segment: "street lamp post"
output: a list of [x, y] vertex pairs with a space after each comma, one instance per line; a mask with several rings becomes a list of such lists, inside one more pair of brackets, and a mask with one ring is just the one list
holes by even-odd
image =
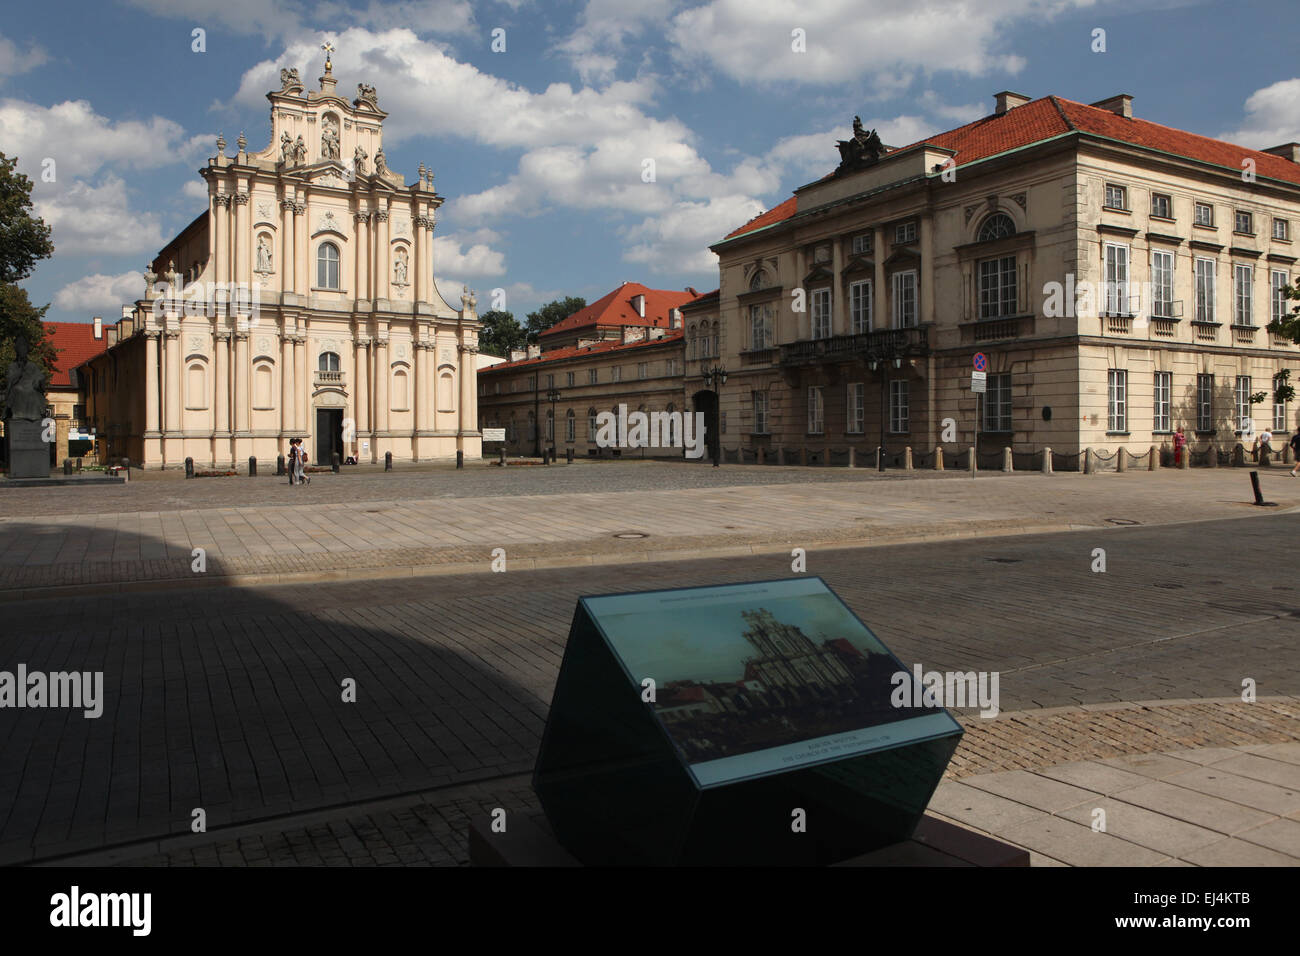
[[551, 404], [551, 409], [549, 422], [551, 431], [550, 440], [552, 444], [550, 451], [552, 461], [555, 461], [555, 443], [556, 439], [555, 432], [555, 409], [556, 403], [561, 394], [559, 390], [552, 387], [547, 390], [547, 397]]
[[[711, 368], [705, 368], [704, 377], [709, 389], [714, 392], [715, 397], [714, 420], [718, 420], [720, 416], [720, 386], [725, 384], [728, 374], [724, 366], [716, 365]], [[713, 446], [713, 467], [719, 467], [720, 461], [720, 435], [715, 432]]]

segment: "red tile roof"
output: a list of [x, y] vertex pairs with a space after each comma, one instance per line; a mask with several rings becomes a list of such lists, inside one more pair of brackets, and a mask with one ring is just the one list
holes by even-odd
[[612, 340], [579, 347], [568, 347], [545, 350], [540, 357], [495, 364], [477, 371], [480, 376], [504, 370], [514, 370], [522, 367], [610, 352], [635, 349], [672, 342], [681, 339], [685, 333], [682, 329], [675, 329], [667, 332], [663, 337], [647, 341], [639, 341], [628, 343]]
[[94, 327], [91, 323], [45, 322], [46, 338], [56, 351], [55, 367], [49, 385], [56, 387], [73, 387], [68, 372], [106, 349], [106, 336], [96, 340], [93, 335]]
[[[1216, 165], [1240, 172], [1244, 158], [1254, 159], [1257, 175], [1300, 185], [1300, 164], [1275, 155], [1136, 118], [1125, 118], [1111, 111], [1050, 95], [1014, 108], [1000, 115], [990, 115], [963, 126], [927, 138], [902, 149], [930, 145], [953, 150], [956, 165], [963, 165], [1069, 133], [1091, 134]], [[789, 219], [797, 212], [794, 196], [725, 236], [726, 240]]]
[[[651, 289], [639, 283], [627, 282], [598, 300], [559, 322], [541, 334], [541, 338], [586, 327], [619, 327], [627, 325], [670, 327], [669, 311], [700, 297], [694, 290], [678, 291]], [[641, 317], [632, 299], [639, 294], [645, 295], [645, 315]]]

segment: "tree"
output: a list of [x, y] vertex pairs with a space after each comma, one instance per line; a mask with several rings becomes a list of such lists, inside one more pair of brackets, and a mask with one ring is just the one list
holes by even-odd
[[585, 308], [587, 304], [585, 298], [568, 296], [563, 299], [554, 300], [527, 315], [527, 342], [538, 343], [540, 334], [564, 319]]
[[[19, 335], [26, 336], [30, 347], [29, 360], [42, 364], [48, 376], [54, 366], [56, 352], [51, 343], [45, 339], [45, 328], [42, 320], [49, 306], [37, 308], [31, 303], [25, 290], [13, 283], [0, 283], [0, 397], [6, 392], [8, 368], [15, 358], [14, 341]], [[0, 417], [4, 409], [0, 404]]]
[[26, 176], [16, 172], [17, 159], [8, 157], [0, 151], [0, 283], [14, 283], [29, 276], [38, 261], [52, 255], [54, 250], [50, 228], [41, 218], [30, 215], [32, 181]]
[[487, 354], [509, 359], [510, 350], [523, 348], [527, 340], [526, 330], [519, 324], [510, 311], [498, 310], [491, 310], [479, 316], [483, 328], [479, 336], [480, 349]]

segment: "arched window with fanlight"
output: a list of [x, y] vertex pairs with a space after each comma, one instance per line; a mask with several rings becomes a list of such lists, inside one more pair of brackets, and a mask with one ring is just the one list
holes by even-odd
[[340, 358], [337, 353], [328, 351], [320, 353], [318, 360], [318, 370], [323, 372], [327, 371], [334, 372], [340, 371]]
[[596, 407], [589, 407], [588, 412], [588, 441], [594, 443], [598, 432], [598, 413]]
[[999, 212], [987, 217], [981, 225], [976, 240], [981, 242], [1004, 238], [1014, 235], [1017, 231], [1014, 222], [1009, 215]]
[[576, 417], [573, 409], [568, 409], [566, 416], [566, 442], [573, 443], [576, 439]]
[[317, 288], [335, 290], [340, 289], [340, 255], [338, 246], [331, 242], [322, 242], [318, 248], [317, 263]]
[[762, 269], [758, 269], [751, 278], [750, 287], [750, 291], [757, 291], [767, 287], [767, 278], [765, 273]]

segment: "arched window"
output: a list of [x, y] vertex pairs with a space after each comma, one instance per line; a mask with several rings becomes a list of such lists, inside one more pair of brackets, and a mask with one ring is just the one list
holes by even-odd
[[548, 409], [546, 413], [546, 440], [553, 442], [555, 438], [554, 419], [554, 409]]
[[338, 354], [333, 352], [323, 352], [319, 354], [318, 363], [318, 371], [340, 371], [340, 359]]
[[712, 327], [711, 356], [715, 357], [720, 357], [720, 346], [719, 323], [715, 320]]
[[976, 241], [987, 241], [1011, 236], [1016, 233], [1016, 227], [1010, 216], [999, 212], [991, 215], [985, 219], [981, 226]]
[[570, 443], [576, 441], [576, 418], [573, 410], [569, 409], [566, 416], [566, 441]]
[[336, 290], [340, 288], [340, 256], [338, 247], [333, 242], [324, 242], [318, 247], [317, 268], [317, 284], [319, 288]]
[[409, 380], [406, 371], [402, 369], [396, 369], [393, 375], [393, 383], [391, 399], [391, 409], [395, 411], [406, 411], [410, 410], [409, 397]]
[[756, 291], [767, 287], [767, 279], [764, 271], [760, 269], [754, 273], [750, 283], [750, 291]]
[[597, 419], [598, 413], [595, 407], [588, 408], [588, 440], [594, 443], [597, 435], [598, 429]]

